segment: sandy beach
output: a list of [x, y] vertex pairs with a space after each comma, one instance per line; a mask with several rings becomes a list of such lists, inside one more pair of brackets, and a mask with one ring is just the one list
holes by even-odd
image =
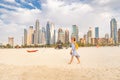
[[74, 59], [73, 63], [69, 65], [68, 63], [71, 57], [69, 53], [70, 52], [70, 48], [68, 49], [62, 49], [60, 50], [52, 48], [34, 48], [34, 50], [38, 50], [37, 52], [33, 53], [29, 53], [25, 50], [32, 50], [32, 48], [28, 49], [0, 49], [0, 80], [120, 80], [120, 47], [98, 47], [100, 48], [92, 47], [86, 47], [82, 48], [79, 48], [78, 53], [79, 51], [81, 63], [77, 65], [77, 61], [78, 60]]

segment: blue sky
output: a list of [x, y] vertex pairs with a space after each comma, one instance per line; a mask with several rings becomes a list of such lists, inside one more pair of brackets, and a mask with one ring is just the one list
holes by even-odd
[[41, 28], [42, 27], [45, 27], [48, 20], [54, 23], [56, 28], [62, 27], [64, 29], [68, 28], [70, 31], [72, 25], [75, 24], [79, 26], [79, 33], [80, 37], [83, 37], [84, 34], [86, 34], [90, 26], [91, 27], [92, 27], [94, 32], [94, 27], [98, 26], [100, 29], [100, 37], [104, 37], [105, 33], [111, 34], [110, 33], [110, 22], [111, 18], [115, 17], [117, 21], [118, 25], [118, 28], [120, 28], [120, 4], [119, 6], [120, 0], [0, 0], [0, 36], [0, 43], [2, 43], [6, 44], [8, 41], [8, 37], [12, 36], [13, 37], [15, 38], [15, 44], [17, 44], [17, 43], [21, 44], [23, 33], [24, 28], [26, 28], [28, 29], [30, 25], [34, 26], [35, 24], [35, 20], [38, 19], [39, 19]]
[[[30, 9], [35, 9], [36, 8], [41, 9], [41, 1], [37, 0], [1, 0], [0, 3], [7, 5], [18, 7]], [[0, 8], [4, 8], [10, 10], [11, 10], [11, 8], [7, 8], [3, 6], [0, 6]]]

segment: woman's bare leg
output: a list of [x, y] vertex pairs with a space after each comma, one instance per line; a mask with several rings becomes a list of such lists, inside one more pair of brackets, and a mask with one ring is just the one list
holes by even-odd
[[67, 64], [71, 64], [73, 60], [74, 56], [71, 56], [71, 59], [69, 63]]
[[76, 56], [76, 58], [78, 62], [79, 65], [80, 61], [79, 57]]

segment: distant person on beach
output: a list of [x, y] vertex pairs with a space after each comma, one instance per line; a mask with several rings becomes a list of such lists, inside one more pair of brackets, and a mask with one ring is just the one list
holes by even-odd
[[75, 56], [78, 62], [79, 65], [80, 61], [79, 56], [80, 58], [80, 56], [77, 51], [78, 47], [78, 43], [77, 45], [76, 40], [73, 36], [71, 39], [71, 46], [72, 48], [70, 52], [71, 56], [70, 62], [67, 64], [71, 64], [73, 60], [74, 56]]

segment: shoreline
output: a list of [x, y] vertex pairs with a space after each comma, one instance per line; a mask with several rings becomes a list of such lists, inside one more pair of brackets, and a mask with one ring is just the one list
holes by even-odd
[[[51, 48], [55, 49], [55, 47], [29, 47], [29, 48], [27, 47], [25, 48], [0, 48], [1, 49], [32, 49], [30, 48], [36, 49], [42, 49], [43, 48], [47, 49]], [[82, 47], [82, 46], [78, 48], [102, 48], [109, 47], [107, 48], [114, 47], [112, 48], [116, 47], [120, 47], [120, 46], [97, 46], [99, 47], [95, 46], [86, 46]], [[67, 49], [66, 48], [66, 47], [63, 47], [63, 49]], [[67, 50], [69, 48], [70, 48], [72, 47], [68, 47]]]

